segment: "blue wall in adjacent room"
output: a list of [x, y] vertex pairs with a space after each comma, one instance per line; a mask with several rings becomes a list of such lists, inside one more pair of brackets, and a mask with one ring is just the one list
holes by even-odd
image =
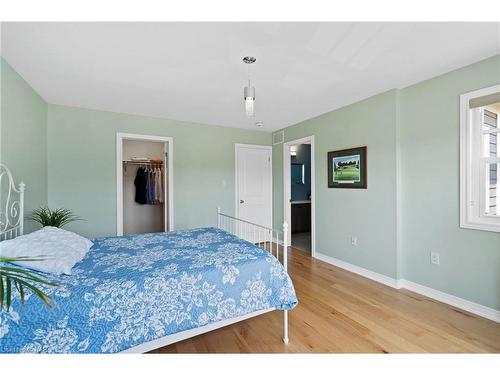
[[[309, 200], [309, 194], [311, 191], [311, 145], [303, 144], [294, 146], [296, 151], [296, 156], [292, 156], [292, 163], [304, 164], [305, 176], [304, 180], [304, 184], [297, 184], [292, 182], [291, 191], [291, 200]], [[292, 171], [292, 177], [294, 174]]]

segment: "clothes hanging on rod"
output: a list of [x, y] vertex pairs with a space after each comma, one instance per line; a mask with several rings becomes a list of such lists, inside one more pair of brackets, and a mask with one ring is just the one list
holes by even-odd
[[149, 167], [146, 169], [147, 183], [147, 204], [151, 205], [154, 204], [154, 178], [152, 178], [152, 173], [150, 168]]
[[147, 202], [147, 179], [146, 175], [145, 170], [143, 167], [139, 167], [137, 171], [136, 176], [134, 182], [134, 184], [136, 188], [135, 198], [135, 202], [139, 203], [140, 204], [146, 204]]
[[[160, 168], [160, 173], [161, 191], [164, 192], [165, 192], [165, 180], [164, 169], [162, 168]], [[162, 202], [163, 200], [165, 196], [166, 195], [162, 194]]]
[[135, 201], [140, 204], [147, 204], [151, 205], [162, 204], [164, 201], [163, 168], [150, 166], [142, 167], [142, 166], [138, 168], [134, 183], [136, 187]]
[[163, 195], [162, 182], [161, 184], [162, 178], [162, 174], [159, 168], [156, 168], [154, 174], [155, 172], [155, 201], [160, 204], [163, 203]]

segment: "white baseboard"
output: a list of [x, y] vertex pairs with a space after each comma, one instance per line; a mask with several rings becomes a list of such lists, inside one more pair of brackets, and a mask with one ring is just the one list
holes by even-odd
[[441, 302], [458, 308], [496, 322], [500, 322], [500, 311], [488, 307], [432, 288], [403, 279], [396, 279], [381, 274], [352, 264], [324, 254], [316, 252], [315, 258], [338, 267], [383, 284], [396, 289], [406, 289]]
[[324, 254], [316, 252], [315, 257], [316, 258], [325, 262], [344, 269], [383, 284], [394, 288], [398, 288], [398, 284], [396, 279], [392, 278], [370, 270], [357, 266], [352, 264]]
[[500, 311], [491, 308], [471, 301], [466, 300], [461, 298], [435, 289], [403, 279], [399, 279], [398, 282], [398, 287], [409, 290], [422, 295], [469, 312], [494, 321], [500, 323]]

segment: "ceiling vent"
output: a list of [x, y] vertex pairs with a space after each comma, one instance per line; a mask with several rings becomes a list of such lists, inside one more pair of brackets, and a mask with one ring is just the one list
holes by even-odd
[[273, 145], [277, 145], [283, 143], [284, 141], [284, 132], [282, 129], [281, 131], [273, 133]]

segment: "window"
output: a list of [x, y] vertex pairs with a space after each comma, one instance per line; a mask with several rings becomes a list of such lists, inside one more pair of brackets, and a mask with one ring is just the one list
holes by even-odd
[[460, 105], [461, 109], [461, 142], [460, 157], [461, 161], [460, 192], [461, 197], [460, 214], [460, 227], [500, 232], [500, 149], [499, 145], [500, 135], [500, 85], [491, 87], [461, 95]]

